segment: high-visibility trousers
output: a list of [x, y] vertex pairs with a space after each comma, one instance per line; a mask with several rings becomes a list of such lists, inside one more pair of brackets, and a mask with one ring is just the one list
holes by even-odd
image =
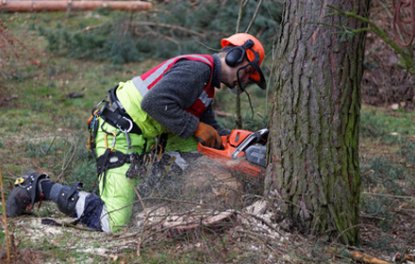
[[[139, 182], [139, 176], [136, 178], [129, 178], [125, 176], [130, 164], [126, 163], [121, 166], [116, 168], [110, 169], [99, 176], [99, 195], [105, 204], [106, 209], [108, 213], [110, 229], [111, 232], [116, 232], [129, 224], [132, 215], [134, 202], [136, 201], [136, 192], [134, 190]], [[99, 158], [105, 151], [108, 148], [119, 151], [125, 154], [135, 153], [140, 154], [144, 152], [145, 140], [143, 136], [131, 133], [127, 134], [130, 138], [128, 141], [126, 135], [118, 129], [105, 122], [100, 117], [99, 126], [96, 138], [96, 154]]]

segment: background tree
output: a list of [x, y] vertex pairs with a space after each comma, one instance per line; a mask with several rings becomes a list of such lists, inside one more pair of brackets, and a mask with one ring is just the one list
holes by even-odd
[[353, 12], [364, 17], [368, 16], [370, 0], [356, 0], [350, 1], [333, 0], [329, 1], [286, 1], [283, 16], [282, 28], [278, 46], [277, 56], [280, 66], [276, 71], [276, 80], [274, 84], [276, 88], [274, 104], [270, 119], [270, 160], [266, 194], [277, 201], [283, 216], [291, 220], [292, 225], [307, 233], [320, 234], [327, 234], [348, 244], [356, 244], [358, 237], [358, 223], [361, 180], [359, 169], [358, 144], [359, 140], [359, 118], [361, 101], [360, 94], [360, 82], [362, 77], [365, 37], [364, 31], [359, 30], [366, 26], [362, 21], [348, 17], [334, 15], [334, 8]]
[[415, 0], [387, 0], [383, 1], [374, 2], [371, 8], [371, 13], [370, 18], [360, 16], [353, 12], [349, 12], [344, 10], [336, 10], [339, 15], [351, 17], [367, 23], [367, 35], [365, 59], [365, 69], [362, 86], [362, 98], [363, 102], [373, 105], [389, 105], [394, 108], [403, 108], [407, 110], [414, 109], [415, 105]]

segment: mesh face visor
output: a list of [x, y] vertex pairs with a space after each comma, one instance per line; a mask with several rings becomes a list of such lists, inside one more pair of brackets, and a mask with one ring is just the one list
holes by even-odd
[[259, 66], [257, 62], [256, 62], [257, 60], [254, 61], [249, 63], [248, 65], [250, 65], [255, 71], [254, 73], [249, 76], [250, 80], [255, 83], [262, 89], [266, 89], [266, 82], [262, 71]]
[[248, 62], [248, 64], [238, 69], [237, 74], [237, 79], [239, 87], [243, 92], [244, 90], [249, 83], [245, 84], [244, 85], [241, 81], [241, 75], [244, 71], [246, 68], [251, 67], [254, 71], [255, 72], [249, 74], [249, 80], [253, 83], [257, 84], [261, 89], [266, 89], [266, 82], [262, 71], [258, 64], [259, 60], [259, 57], [256, 52], [255, 52], [251, 49], [250, 49], [255, 56], [255, 59], [251, 62], [246, 54], [245, 55], [245, 56]]

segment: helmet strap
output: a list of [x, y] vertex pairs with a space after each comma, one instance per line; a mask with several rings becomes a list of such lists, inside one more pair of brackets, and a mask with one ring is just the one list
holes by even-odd
[[241, 78], [240, 79], [241, 71], [243, 70], [250, 66], [250, 63], [242, 67], [240, 67], [237, 71], [237, 79], [239, 88], [242, 93], [245, 89], [245, 86], [242, 85]]

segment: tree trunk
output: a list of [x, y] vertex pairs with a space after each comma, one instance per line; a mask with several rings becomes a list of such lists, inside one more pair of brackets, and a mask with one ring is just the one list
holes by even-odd
[[330, 235], [331, 238], [340, 238], [343, 243], [356, 244], [358, 237], [358, 223], [360, 192], [361, 183], [358, 158], [360, 102], [360, 82], [362, 77], [365, 35], [361, 29], [365, 27], [363, 23], [354, 19], [338, 15], [333, 7], [368, 17], [369, 0], [343, 0], [315, 1], [296, 0], [286, 1], [277, 55], [280, 66], [276, 71], [275, 96], [270, 127], [270, 148], [266, 195], [275, 201], [281, 214], [289, 219], [294, 226], [306, 233]]

